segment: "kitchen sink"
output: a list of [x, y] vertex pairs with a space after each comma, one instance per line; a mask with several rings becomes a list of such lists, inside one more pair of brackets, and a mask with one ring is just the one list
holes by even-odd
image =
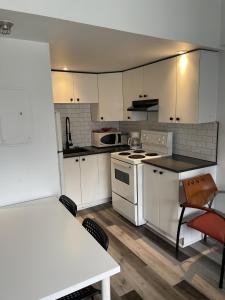
[[75, 148], [65, 149], [64, 148], [63, 153], [66, 154], [71, 154], [75, 153], [88, 152], [89, 150], [82, 147], [73, 147]]

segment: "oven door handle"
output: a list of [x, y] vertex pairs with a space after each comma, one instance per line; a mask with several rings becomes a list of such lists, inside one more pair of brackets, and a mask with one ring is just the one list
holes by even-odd
[[112, 161], [114, 165], [118, 165], [128, 169], [130, 169], [134, 166], [132, 165], [131, 164], [120, 161], [113, 158], [111, 158]]

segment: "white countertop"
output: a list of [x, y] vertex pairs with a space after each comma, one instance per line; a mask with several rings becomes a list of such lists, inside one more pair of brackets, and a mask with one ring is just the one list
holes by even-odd
[[95, 282], [100, 281], [117, 273], [120, 271], [120, 267], [111, 257], [69, 212], [63, 206], [55, 197], [51, 197], [10, 206], [0, 207], [0, 239], [1, 243], [0, 252], [0, 299], [9, 300], [15, 299], [19, 300], [48, 299], [56, 299]]

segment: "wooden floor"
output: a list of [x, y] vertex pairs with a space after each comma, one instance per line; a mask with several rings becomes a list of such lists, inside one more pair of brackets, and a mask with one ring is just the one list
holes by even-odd
[[122, 217], [112, 209], [111, 205], [106, 204], [93, 208], [84, 210], [79, 212], [78, 218], [81, 222], [86, 217], [92, 218], [104, 228], [109, 237], [110, 242], [108, 251], [121, 266], [121, 272], [111, 278], [111, 286], [112, 300], [138, 300], [142, 299], [151, 300], [159, 300], [163, 299], [170, 300], [182, 300], [225, 299], [225, 290], [218, 289], [218, 283], [222, 250], [222, 246], [211, 240], [208, 240], [206, 245], [204, 242], [199, 242], [182, 250], [179, 261], [174, 258], [174, 247], [159, 237], [154, 233], [146, 229], [145, 226], [136, 227]]

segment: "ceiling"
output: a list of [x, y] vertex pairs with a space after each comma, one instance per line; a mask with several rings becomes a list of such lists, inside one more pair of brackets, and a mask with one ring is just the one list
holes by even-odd
[[54, 69], [62, 69], [66, 67], [70, 70], [76, 71], [97, 72], [117, 71], [126, 69], [148, 63], [156, 60], [174, 55], [181, 50], [190, 50], [199, 48], [199, 46], [182, 42], [178, 42], [119, 31], [72, 22], [34, 15], [2, 10], [0, 10], [0, 20], [8, 19], [14, 22], [14, 26], [12, 30], [11, 38], [37, 41], [50, 42], [51, 67]]

